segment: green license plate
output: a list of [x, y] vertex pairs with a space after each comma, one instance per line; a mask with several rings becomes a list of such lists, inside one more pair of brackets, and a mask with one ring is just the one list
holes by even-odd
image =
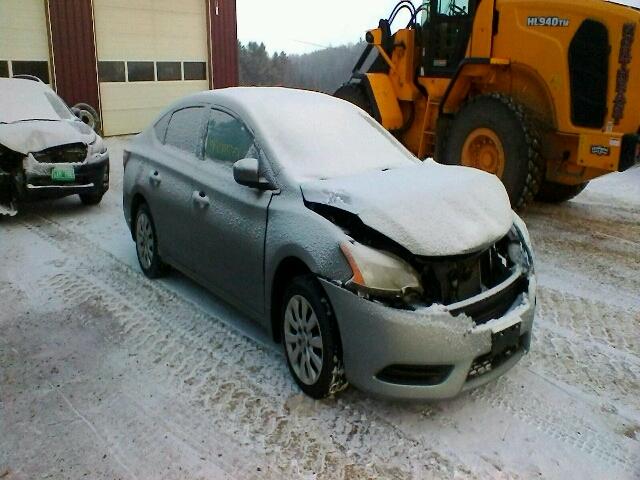
[[71, 182], [75, 181], [75, 172], [73, 166], [67, 167], [54, 167], [51, 172], [51, 178], [53, 181], [64, 182]]

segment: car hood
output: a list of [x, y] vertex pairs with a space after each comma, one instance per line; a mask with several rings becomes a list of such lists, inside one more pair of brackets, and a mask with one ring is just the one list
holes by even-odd
[[92, 129], [81, 121], [71, 120], [56, 120], [46, 121], [31, 120], [7, 124], [0, 124], [0, 144], [16, 152], [26, 155], [31, 152], [37, 152], [49, 148], [67, 144], [79, 143], [90, 144], [95, 140], [96, 136]]
[[487, 247], [507, 234], [513, 223], [513, 214], [506, 191], [497, 177], [473, 168], [441, 165], [429, 160], [423, 164], [347, 177], [305, 182], [301, 186], [305, 201], [322, 204], [350, 212], [358, 216], [364, 224], [398, 243], [415, 255], [424, 256], [449, 256], [475, 252]]

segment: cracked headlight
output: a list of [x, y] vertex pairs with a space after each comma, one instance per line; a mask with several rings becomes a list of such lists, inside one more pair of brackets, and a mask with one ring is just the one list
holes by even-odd
[[369, 247], [354, 241], [341, 243], [340, 247], [352, 270], [353, 276], [348, 285], [354, 286], [358, 289], [367, 293], [389, 296], [402, 296], [410, 292], [421, 292], [420, 276], [409, 264], [396, 255]]

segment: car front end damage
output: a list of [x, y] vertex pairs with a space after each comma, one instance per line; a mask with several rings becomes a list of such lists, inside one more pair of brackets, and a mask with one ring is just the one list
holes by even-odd
[[52, 146], [36, 152], [20, 153], [0, 144], [0, 214], [16, 215], [18, 203], [46, 199], [59, 198], [76, 194], [90, 194], [97, 191], [107, 192], [109, 179], [109, 158], [106, 146], [100, 137], [95, 136], [95, 140], [89, 145], [82, 142]]
[[347, 283], [320, 278], [339, 322], [347, 380], [359, 388], [386, 397], [424, 399], [448, 398], [497, 378], [515, 365], [530, 347], [536, 299], [536, 284], [533, 255], [526, 227], [517, 215], [510, 231], [497, 241], [477, 252], [445, 257], [428, 257], [413, 255], [406, 249], [362, 224], [358, 218], [320, 205], [308, 205], [342, 227], [350, 240], [340, 247], [354, 275]]

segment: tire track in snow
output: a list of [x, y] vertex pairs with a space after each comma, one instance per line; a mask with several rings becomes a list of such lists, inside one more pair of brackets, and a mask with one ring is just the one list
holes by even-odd
[[[69, 253], [83, 250], [81, 255], [104, 256], [98, 263], [108, 268], [94, 269], [85, 264], [81, 267], [89, 275], [81, 282], [91, 286], [95, 277], [113, 292], [105, 304], [118, 305], [127, 337], [133, 338], [135, 349], [146, 349], [155, 355], [157, 363], [177, 360], [176, 379], [192, 386], [196, 403], [211, 411], [217, 422], [232, 416], [242, 419], [241, 428], [245, 434], [280, 452], [284, 465], [291, 458], [292, 448], [304, 459], [302, 469], [326, 473], [335, 467], [336, 458], [341, 460], [343, 472], [354, 472], [358, 465], [363, 468], [357, 475], [410, 476], [426, 471], [435, 473], [427, 467], [436, 464], [444, 476], [459, 470], [471, 474], [463, 467], [431, 451], [358, 404], [347, 404], [339, 399], [327, 409], [328, 402], [315, 403], [296, 395], [281, 358], [237, 333], [196, 306], [156, 283], [151, 283], [90, 241], [66, 230], [50, 220], [27, 223], [28, 228], [44, 238], [55, 238], [57, 246]], [[599, 429], [571, 414], [554, 414], [560, 410], [539, 396], [521, 396], [516, 386], [503, 377], [499, 389], [490, 385], [472, 393], [472, 398], [500, 408], [554, 438], [575, 447], [626, 471], [631, 471], [638, 462], [637, 456], [607, 430]], [[357, 463], [345, 461], [353, 453], [342, 445], [358, 444]], [[105, 287], [94, 283], [88, 296], [105, 295]], [[58, 279], [62, 282], [74, 282], [74, 288], [81, 288], [72, 275]], [[134, 318], [127, 321], [126, 312], [135, 312]], [[294, 474], [299, 465], [293, 465], [288, 472]], [[204, 379], [196, 377], [196, 372], [206, 373]], [[546, 353], [551, 357], [555, 355], [555, 347]], [[137, 305], [145, 305], [145, 311], [137, 311]], [[327, 441], [335, 436], [341, 442]], [[364, 425], [361, 429], [353, 429], [353, 425]], [[398, 458], [406, 458], [401, 464], [396, 463]], [[301, 403], [305, 408], [294, 408]], [[261, 378], [257, 386], [255, 378]]]
[[620, 351], [638, 358], [640, 354], [640, 311], [615, 307], [602, 302], [595, 301], [543, 287], [538, 287], [538, 307], [536, 321], [542, 321], [551, 325], [570, 330], [576, 337], [589, 342], [595, 342], [614, 350], [613, 355]]
[[[163, 307], [152, 307], [143, 312], [127, 302], [137, 298], [137, 290], [125, 280], [122, 284], [133, 298], [124, 299], [109, 286], [97, 285], [90, 277], [74, 272], [45, 279], [42, 286], [63, 297], [67, 303], [101, 298], [100, 305], [120, 321], [128, 332], [122, 339], [127, 348], [166, 366], [173, 372], [172, 379], [180, 386], [189, 390], [194, 402], [208, 412], [216, 429], [227, 433], [242, 442], [249, 438], [261, 443], [276, 456], [274, 464], [283, 467], [278, 474], [284, 477], [304, 472], [330, 476], [336, 473], [348, 478], [380, 476], [387, 478], [421, 478], [425, 475], [447, 477], [461, 471], [470, 474], [468, 469], [452, 466], [448, 460], [381, 422], [370, 424], [357, 435], [352, 432], [369, 416], [344, 402], [314, 402], [296, 392], [278, 355], [258, 346], [221, 325], [186, 302], [167, 292], [160, 292]], [[187, 387], [198, 370], [210, 371], [200, 383]], [[353, 436], [349, 442], [343, 442], [345, 430]], [[291, 464], [291, 457], [300, 459], [299, 463]], [[173, 307], [166, 308], [168, 299]], [[259, 386], [254, 377], [260, 378]]]

